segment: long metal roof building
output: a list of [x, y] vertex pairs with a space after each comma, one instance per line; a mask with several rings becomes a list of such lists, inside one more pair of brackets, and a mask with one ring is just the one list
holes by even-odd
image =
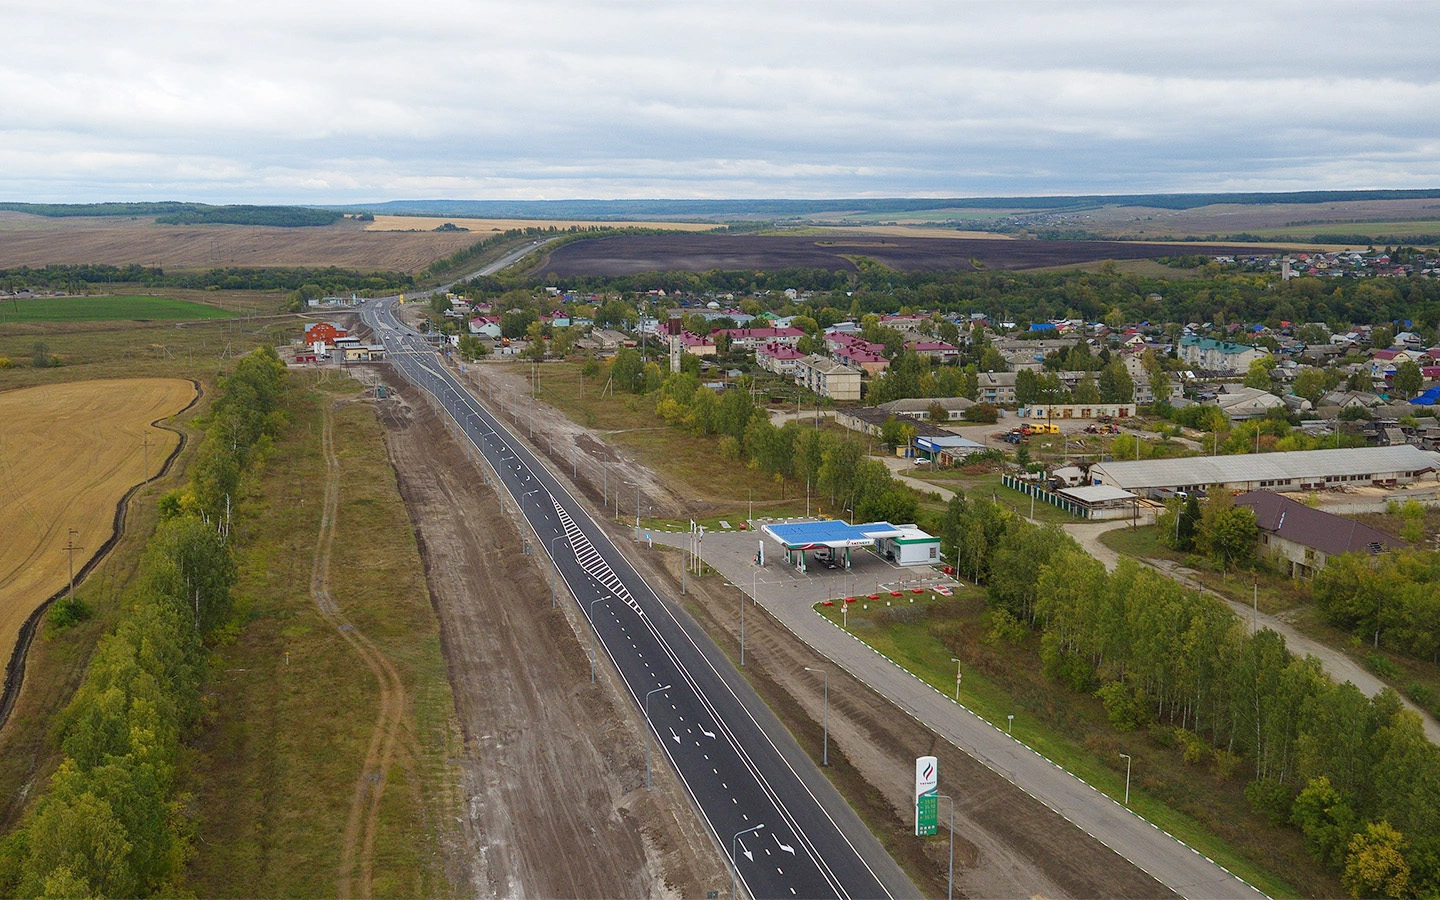
[[1191, 489], [1218, 486], [1239, 490], [1270, 489], [1275, 491], [1316, 489], [1339, 484], [1405, 483], [1440, 469], [1440, 455], [1409, 445], [1396, 446], [1191, 457], [1160, 460], [1102, 462], [1092, 465], [1088, 473], [1091, 483], [1110, 485], [1128, 490]]

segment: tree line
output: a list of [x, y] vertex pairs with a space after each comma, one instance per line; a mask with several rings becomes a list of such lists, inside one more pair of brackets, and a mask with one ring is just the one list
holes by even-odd
[[161, 521], [146, 545], [136, 577], [123, 595], [117, 625], [99, 641], [82, 683], [57, 720], [62, 762], [20, 825], [0, 843], [0, 895], [66, 897], [174, 895], [183, 892], [184, 868], [192, 852], [192, 821], [178, 790], [183, 742], [201, 718], [207, 640], [228, 622], [236, 570], [228, 540], [230, 518], [242, 477], [259, 464], [284, 420], [285, 366], [268, 346], [245, 356], [220, 384], [186, 487], [161, 499]]
[[618, 351], [608, 373], [616, 388], [652, 398], [657, 416], [668, 424], [698, 435], [717, 436], [719, 453], [727, 459], [740, 460], [770, 478], [785, 491], [787, 483], [797, 487], [801, 483], [818, 498], [826, 498], [834, 511], [852, 510], [855, 521], [915, 522], [920, 513], [915, 493], [894, 479], [883, 463], [867, 458], [861, 443], [793, 421], [777, 427], [770, 420], [765, 408], [752, 400], [748, 377], [720, 393], [701, 384], [697, 371], [684, 371], [663, 376], [657, 363], [642, 363], [639, 353], [629, 348]]
[[1096, 695], [1117, 731], [1145, 730], [1162, 743], [1180, 748], [1187, 763], [1208, 765], [1225, 777], [1246, 773], [1250, 806], [1277, 824], [1298, 827], [1316, 859], [1339, 872], [1353, 896], [1431, 896], [1440, 890], [1440, 751], [1426, 739], [1419, 716], [1405, 708], [1392, 690], [1369, 699], [1350, 683], [1335, 685], [1313, 657], [1299, 658], [1286, 649], [1284, 638], [1267, 628], [1252, 633], [1220, 602], [1126, 558], [1110, 573], [1055, 525], [1036, 527], [993, 502], [959, 495], [949, 503], [939, 528], [945, 553], [963, 574], [986, 586], [989, 615], [999, 633], [1011, 626], [1038, 630], [1045, 676], [1072, 690]]
[[296, 291], [310, 285], [319, 286], [323, 295], [356, 292], [390, 292], [412, 288], [416, 282], [412, 276], [400, 272], [364, 271], [334, 267], [285, 267], [269, 268], [219, 267], [197, 272], [169, 271], [159, 267], [98, 265], [51, 265], [35, 268], [23, 266], [0, 270], [0, 289], [11, 291], [30, 289], [61, 289], [79, 293], [90, 285], [136, 284], [142, 286], [218, 290]]
[[1412, 321], [1412, 328], [1434, 329], [1440, 318], [1440, 280], [1418, 276], [1387, 278], [1323, 278], [1304, 276], [1283, 281], [1276, 275], [1230, 271], [1208, 261], [1196, 279], [1171, 280], [1109, 270], [1048, 272], [1003, 271], [960, 272], [932, 271], [903, 272], [869, 265], [854, 271], [797, 268], [770, 271], [652, 272], [621, 276], [511, 277], [500, 280], [506, 288], [550, 286], [599, 293], [638, 294], [657, 289], [696, 295], [746, 294], [792, 288], [814, 294], [804, 301], [769, 301], [772, 308], [785, 314], [807, 312], [819, 319], [827, 308], [835, 318], [921, 309], [951, 314], [985, 313], [993, 321], [1013, 320], [1020, 328], [1062, 317], [1098, 321], [1168, 323], [1263, 323], [1278, 328], [1280, 321], [1330, 323], [1335, 330], [1349, 325]]

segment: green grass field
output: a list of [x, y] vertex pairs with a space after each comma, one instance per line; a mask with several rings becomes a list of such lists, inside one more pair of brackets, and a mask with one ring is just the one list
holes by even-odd
[[[1306, 854], [1298, 831], [1273, 827], [1251, 812], [1243, 797], [1244, 775], [1223, 778], [1208, 767], [1185, 765], [1178, 750], [1143, 732], [1117, 733], [1109, 724], [1099, 700], [1054, 684], [1041, 674], [1038, 636], [1032, 633], [1019, 645], [990, 640], [984, 620], [984, 590], [971, 588], [946, 599], [932, 594], [902, 597], [897, 607], [853, 604], [848, 615], [849, 632], [948, 697], [954, 690], [956, 669], [951, 657], [964, 659], [960, 703], [1002, 730], [1014, 713], [1013, 736], [1115, 800], [1124, 797], [1125, 765], [1118, 753], [1130, 753], [1134, 760], [1130, 808], [1274, 897], [1337, 896], [1341, 885]], [[839, 604], [816, 610], [839, 626], [842, 620]]]
[[1315, 224], [1256, 229], [1252, 232], [1263, 237], [1288, 238], [1305, 240], [1318, 236], [1334, 235], [1341, 237], [1357, 235], [1379, 235], [1394, 236], [1433, 235], [1440, 234], [1440, 219], [1422, 219], [1394, 221]]
[[181, 321], [233, 317], [235, 313], [217, 306], [166, 297], [146, 296], [107, 296], [103, 297], [49, 297], [0, 301], [0, 323], [43, 322], [156, 321]]

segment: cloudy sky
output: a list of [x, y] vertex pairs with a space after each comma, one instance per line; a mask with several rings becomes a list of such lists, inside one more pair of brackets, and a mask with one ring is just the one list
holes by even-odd
[[1440, 43], [1434, 4], [1093, 2], [645, 2], [232, 0], [0, 0], [0, 200], [63, 201], [142, 199], [310, 203], [416, 199], [960, 196], [1440, 186]]

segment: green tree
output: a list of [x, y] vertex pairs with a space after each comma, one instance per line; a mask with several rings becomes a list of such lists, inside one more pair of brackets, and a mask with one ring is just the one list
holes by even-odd
[[1100, 402], [1101, 396], [1095, 381], [1091, 376], [1085, 375], [1077, 384], [1072, 393], [1074, 402], [1087, 404]]
[[1272, 356], [1267, 356], [1251, 361], [1247, 374], [1243, 380], [1244, 386], [1261, 390], [1269, 390], [1272, 385], [1271, 371], [1277, 364]]
[[1371, 346], [1376, 349], [1388, 349], [1394, 344], [1394, 334], [1393, 329], [1387, 326], [1378, 326], [1372, 329], [1370, 336]]
[[1220, 492], [1210, 499], [1202, 515], [1199, 531], [1200, 537], [1199, 542], [1210, 555], [1225, 566], [1245, 561], [1253, 556], [1258, 538], [1258, 529], [1254, 512], [1246, 507], [1235, 506], [1232, 502], [1225, 502], [1220, 498], [1229, 499], [1228, 493]]
[[1161, 370], [1148, 375], [1148, 382], [1152, 396], [1156, 402], [1168, 402], [1172, 394], [1172, 388], [1170, 376], [1165, 371]]
[[1340, 868], [1348, 852], [1348, 846], [1358, 827], [1355, 814], [1349, 803], [1336, 791], [1327, 778], [1321, 777], [1310, 780], [1297, 797], [1292, 808], [1292, 821], [1301, 831], [1305, 838], [1307, 848], [1314, 858], [1334, 868]]
[[644, 387], [644, 362], [639, 351], [633, 348], [622, 348], [617, 351], [610, 368], [611, 377], [616, 388], [631, 393], [640, 393]]
[[1294, 395], [1310, 401], [1312, 405], [1317, 404], [1329, 388], [1327, 376], [1323, 370], [1313, 367], [1304, 367], [1299, 370], [1294, 381], [1292, 389]]
[[1029, 369], [1022, 369], [1016, 372], [1015, 387], [1015, 396], [1017, 404], [1021, 406], [1027, 406], [1035, 402], [1038, 392], [1038, 378], [1035, 372]]
[[1423, 375], [1420, 367], [1415, 361], [1407, 360], [1397, 366], [1393, 379], [1393, 387], [1401, 396], [1407, 399], [1418, 393], [1423, 381]]
[[481, 357], [489, 355], [490, 351], [488, 345], [473, 335], [460, 335], [458, 346], [458, 352], [462, 360], [469, 362]]
[[1009, 370], [1008, 364], [1003, 356], [997, 351], [987, 346], [981, 355], [979, 367], [982, 372], [1005, 372]]
[[1118, 359], [1101, 368], [1098, 385], [1101, 401], [1107, 403], [1131, 403], [1134, 398], [1134, 383], [1126, 368]]

